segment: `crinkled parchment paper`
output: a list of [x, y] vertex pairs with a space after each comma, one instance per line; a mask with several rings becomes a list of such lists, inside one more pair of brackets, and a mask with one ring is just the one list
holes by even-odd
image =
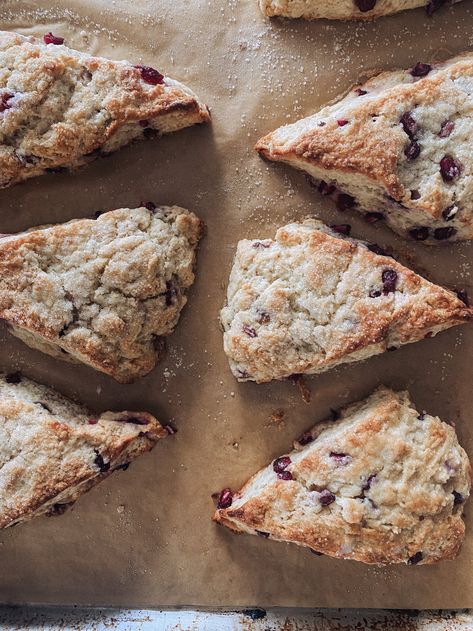
[[438, 59], [473, 47], [473, 11], [469, 0], [427, 19], [423, 10], [412, 11], [367, 25], [266, 21], [259, 12], [256, 0], [47, 0], [39, 2], [3, 2], [0, 6], [0, 27], [40, 35], [50, 30], [65, 37], [67, 45], [92, 53], [152, 65], [192, 86], [213, 109], [213, 126], [193, 128], [163, 139], [135, 144], [74, 174], [52, 174], [0, 192], [0, 232], [20, 231], [33, 225], [63, 221], [148, 200], [191, 208], [205, 220], [209, 231], [200, 248], [196, 282], [175, 334], [168, 340], [168, 355], [153, 373], [133, 385], [121, 385], [87, 367], [65, 364], [29, 349], [1, 328], [1, 369], [16, 369], [98, 409], [145, 409], [178, 426], [178, 434], [159, 443], [154, 450], [86, 495], [63, 517], [38, 519], [0, 534], [0, 601], [10, 602], [84, 603], [158, 607], [171, 605], [436, 608], [473, 606], [473, 504], [466, 505], [468, 535], [459, 559], [434, 566], [378, 568], [313, 555], [301, 548], [234, 534], [211, 523], [212, 493], [227, 485], [236, 488], [268, 461], [289, 449], [293, 438], [338, 406], [367, 395], [378, 383], [409, 389], [418, 407], [455, 422], [461, 442], [473, 457], [473, 412], [471, 408], [473, 328], [462, 327], [356, 365], [350, 365], [308, 380], [313, 395], [310, 404], [304, 403], [296, 386], [289, 382], [261, 385], [237, 383], [231, 375], [223, 352], [218, 316], [237, 239], [270, 236], [285, 222], [314, 212], [328, 222], [350, 221], [355, 235], [396, 249], [414, 268], [426, 272], [433, 280], [472, 291], [470, 271], [473, 244], [431, 249], [396, 238], [382, 224], [368, 225], [354, 212], [342, 216], [310, 187], [303, 175], [284, 167], [265, 163], [252, 151], [255, 140], [275, 127], [310, 113], [348, 88], [362, 74], [375, 68], [407, 67], [419, 60]]

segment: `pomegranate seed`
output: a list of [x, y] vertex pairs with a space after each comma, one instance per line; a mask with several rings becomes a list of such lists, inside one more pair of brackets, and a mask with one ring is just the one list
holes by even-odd
[[345, 235], [347, 236], [350, 234], [351, 230], [351, 225], [349, 224], [335, 224], [330, 226], [333, 231], [339, 234]]
[[348, 124], [350, 122], [346, 119], [338, 119], [337, 122], [338, 126], [341, 127], [342, 127]]
[[353, 91], [358, 95], [356, 96], [362, 96], [367, 94], [367, 91], [363, 89], [359, 88], [357, 88]]
[[329, 456], [334, 459], [334, 460], [340, 464], [345, 465], [349, 464], [351, 462], [352, 458], [350, 455], [342, 453], [330, 452]]
[[0, 100], [0, 112], [2, 112], [10, 108], [12, 106], [9, 104], [9, 100], [13, 98], [13, 94], [6, 92], [1, 95]]
[[400, 119], [400, 123], [402, 124], [404, 131], [409, 137], [409, 138], [413, 139], [418, 130], [418, 125], [414, 118], [412, 117], [411, 112], [405, 112]]
[[148, 66], [136, 65], [135, 68], [139, 69], [141, 74], [142, 79], [147, 83], [153, 85], [164, 84], [164, 76], [160, 72], [153, 68]]
[[404, 153], [408, 161], [411, 161], [416, 159], [420, 154], [421, 148], [419, 144], [414, 140], [412, 140], [406, 147], [404, 151]]
[[254, 328], [246, 324], [245, 323], [242, 327], [243, 332], [251, 338], [256, 338], [257, 336], [257, 334]]
[[98, 423], [98, 419], [94, 418], [90, 418], [88, 421], [88, 424], [93, 425], [97, 424]]
[[409, 234], [414, 240], [419, 241], [423, 241], [429, 238], [429, 228], [427, 227], [418, 227], [410, 230], [409, 229]]
[[277, 459], [273, 462], [273, 469], [276, 473], [280, 473], [284, 471], [291, 463], [291, 460], [289, 456], [284, 456]]
[[287, 471], [282, 471], [277, 474], [278, 479], [289, 481], [289, 480], [293, 480], [293, 477], [291, 472]]
[[65, 42], [63, 37], [53, 35], [51, 31], [43, 36], [43, 40], [45, 44], [48, 44], [61, 45]]
[[303, 446], [304, 446], [312, 442], [313, 442], [314, 439], [310, 431], [306, 431], [299, 437], [297, 442]]
[[432, 71], [432, 66], [428, 64], [420, 62], [417, 62], [416, 64], [411, 70], [410, 74], [414, 77], [423, 77], [430, 73], [431, 69]]
[[451, 227], [442, 227], [444, 228], [439, 228], [435, 229], [434, 234], [434, 238], [437, 240], [446, 240], [453, 236], [456, 232], [455, 228]]
[[410, 191], [411, 197], [412, 200], [416, 200], [420, 199], [421, 195], [419, 191], [415, 189]]
[[355, 3], [358, 8], [361, 12], [366, 12], [371, 10], [375, 7], [376, 3], [376, 0], [355, 0]]
[[454, 122], [450, 120], [445, 120], [441, 125], [440, 132], [439, 130], [438, 136], [442, 138], [445, 138], [449, 136], [452, 132], [455, 126]]
[[334, 502], [336, 498], [334, 494], [332, 493], [327, 489], [325, 489], [320, 493], [319, 497], [319, 501], [322, 506], [327, 506]]
[[459, 163], [456, 162], [454, 158], [446, 154], [440, 161], [440, 170], [442, 177], [445, 182], [450, 182], [459, 177], [461, 169]]
[[395, 292], [397, 283], [398, 275], [396, 271], [392, 269], [387, 269], [383, 271], [382, 276], [383, 290], [384, 296], [390, 293]]
[[367, 246], [368, 250], [377, 255], [384, 256], [389, 256], [383, 248], [376, 244], [368, 244]]
[[217, 505], [217, 509], [224, 509], [229, 508], [232, 504], [233, 498], [233, 494], [230, 488], [224, 488], [220, 493], [218, 499]]

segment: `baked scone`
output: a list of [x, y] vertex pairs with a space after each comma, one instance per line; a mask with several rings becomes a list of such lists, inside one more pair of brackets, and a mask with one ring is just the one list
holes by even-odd
[[368, 20], [410, 9], [425, 7], [426, 11], [429, 16], [445, 5], [454, 4], [461, 0], [335, 0], [259, 0], [261, 9], [264, 14], [271, 17], [278, 16], [293, 18], [318, 19], [322, 18], [344, 20]]
[[438, 418], [415, 410], [407, 392], [395, 392], [382, 386], [367, 399], [346, 408], [337, 421], [322, 422], [301, 436], [294, 451], [278, 459], [257, 474], [235, 495], [227, 488], [221, 493], [214, 519], [233, 530], [306, 546], [316, 552], [339, 558], [350, 559], [372, 564], [427, 564], [456, 557], [464, 537], [463, 506], [470, 493], [470, 464], [466, 453], [459, 445], [454, 429]]
[[473, 98], [470, 87], [473, 80], [473, 54], [468, 53], [439, 64], [418, 63], [409, 70], [382, 73], [361, 86], [351, 90], [342, 100], [323, 109], [314, 115], [278, 129], [260, 140], [255, 148], [271, 160], [282, 161], [307, 172], [318, 181], [321, 194], [335, 196], [339, 210], [355, 207], [366, 214], [367, 222], [384, 218], [390, 227], [404, 237], [433, 244], [473, 238], [473, 161], [471, 157], [469, 138], [473, 130], [468, 113], [473, 106]]
[[224, 349], [229, 359], [232, 372], [239, 381], [265, 382], [297, 375], [324, 372], [340, 364], [360, 360], [436, 334], [442, 330], [472, 320], [473, 312], [456, 294], [428, 281], [381, 252], [379, 247], [341, 236], [339, 232], [348, 232], [349, 225], [343, 224], [329, 228], [316, 219], [308, 219], [300, 223], [292, 223], [278, 230], [275, 239], [245, 240], [239, 242], [229, 282], [226, 305], [220, 314], [224, 332]]
[[23, 377], [18, 373], [0, 374], [0, 528], [9, 527], [42, 514], [60, 514], [83, 494], [117, 469], [125, 469], [132, 460], [152, 449], [156, 442], [169, 432], [148, 412], [111, 412], [95, 415], [86, 408], [71, 401], [52, 389]]
[[149, 67], [133, 65], [126, 61], [113, 61], [72, 50], [62, 44], [63, 39], [49, 34], [44, 36], [44, 41], [14, 33], [0, 31], [0, 189], [37, 175], [63, 168], [76, 168], [92, 160], [99, 155], [114, 151], [132, 140], [175, 131], [210, 119], [208, 109], [189, 88]]
[[148, 208], [120, 209], [102, 214], [96, 220], [84, 219], [40, 229], [0, 239], [0, 318], [7, 322], [12, 333], [32, 347], [59, 358], [83, 362], [123, 383], [129, 383], [153, 369], [163, 348], [162, 339], [173, 331], [186, 300], [186, 290], [193, 284], [195, 253], [203, 225], [193, 213], [178, 207], [157, 207], [148, 203]]

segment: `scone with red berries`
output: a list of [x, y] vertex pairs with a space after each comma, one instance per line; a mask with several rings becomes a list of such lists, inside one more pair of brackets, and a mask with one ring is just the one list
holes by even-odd
[[259, 0], [262, 12], [269, 17], [278, 16], [290, 18], [320, 19], [320, 18], [340, 20], [368, 20], [410, 9], [424, 7], [429, 17], [444, 5], [453, 4], [461, 0], [324, 0]]
[[416, 63], [411, 69], [386, 72], [351, 90], [343, 99], [300, 121], [280, 128], [261, 139], [255, 148], [268, 159], [285, 162], [310, 174], [317, 181], [321, 194], [333, 196], [340, 211], [355, 208], [364, 214], [367, 221], [385, 220], [391, 228], [405, 238], [434, 245], [473, 238], [473, 164], [469, 141], [473, 128], [468, 112], [472, 109], [473, 55], [468, 53], [438, 64]]
[[473, 317], [473, 309], [453, 292], [430, 282], [383, 253], [379, 247], [343, 236], [351, 227], [347, 224], [334, 225], [331, 229], [316, 219], [308, 219], [300, 223], [292, 223], [278, 230], [274, 239], [244, 240], [239, 242], [227, 292], [227, 303], [220, 314], [224, 332], [224, 347], [233, 373], [239, 381], [265, 382], [295, 375], [320, 373], [344, 363], [357, 361], [436, 334], [447, 328], [470, 321]]
[[64, 45], [63, 38], [47, 33], [43, 41], [11, 32], [0, 31], [0, 188], [48, 172], [79, 167], [99, 156], [116, 150], [135, 139], [146, 138], [175, 131], [210, 119], [208, 109], [188, 87], [147, 66], [135, 65], [127, 61], [114, 61], [73, 50]]
[[459, 444], [453, 427], [426, 413], [420, 413], [413, 407], [408, 394], [381, 387], [368, 398], [343, 410], [338, 420], [320, 423], [299, 438], [294, 451], [277, 459], [255, 476], [235, 495], [228, 488], [221, 492], [214, 520], [235, 531], [309, 547], [315, 552], [343, 559], [350, 559], [372, 564], [429, 564], [456, 557], [464, 538], [463, 506], [469, 495], [471, 470], [467, 455]]
[[5, 528], [44, 514], [61, 514], [82, 495], [114, 471], [127, 468], [131, 461], [153, 448], [157, 441], [170, 433], [151, 414], [144, 412], [108, 412], [98, 415], [66, 398], [53, 389], [26, 378], [18, 373], [0, 374], [0, 528]]
[[154, 369], [164, 349], [164, 338], [174, 330], [187, 299], [186, 294], [193, 282], [196, 251], [203, 225], [194, 213], [178, 207], [157, 207], [150, 203], [144, 208], [120, 209], [102, 214], [96, 219], [82, 219], [0, 238], [0, 318], [7, 323], [11, 332], [30, 346], [60, 359], [84, 363], [109, 375], [121, 383], [130, 383]]

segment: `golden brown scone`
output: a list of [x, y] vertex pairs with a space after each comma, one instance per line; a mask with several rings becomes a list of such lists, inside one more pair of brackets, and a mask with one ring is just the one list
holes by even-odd
[[368, 20], [410, 9], [424, 6], [429, 17], [444, 5], [453, 4], [461, 0], [335, 0], [258, 0], [263, 14], [271, 17], [280, 16], [291, 18], [319, 19], [321, 18], [341, 20]]
[[470, 139], [473, 129], [469, 113], [473, 105], [471, 86], [473, 79], [473, 54], [468, 53], [439, 64], [416, 63], [411, 69], [383, 73], [349, 92], [343, 99], [300, 121], [280, 128], [261, 139], [255, 148], [271, 160], [282, 161], [307, 172], [319, 183], [319, 191], [336, 199], [339, 211], [354, 207], [364, 213], [367, 221], [385, 220], [389, 226], [403, 237], [433, 245], [473, 238], [473, 162], [470, 150]]
[[372, 564], [427, 564], [456, 557], [464, 538], [463, 505], [470, 493], [470, 464], [466, 453], [459, 445], [454, 429], [437, 418], [414, 410], [407, 392], [396, 393], [382, 386], [368, 398], [345, 409], [338, 420], [321, 423], [302, 435], [291, 453], [278, 459], [255, 475], [238, 493], [232, 494], [229, 488], [222, 491], [214, 520], [234, 530], [309, 547], [316, 552], [339, 558], [350, 559]]
[[116, 470], [126, 468], [130, 461], [153, 448], [156, 442], [169, 433], [151, 414], [144, 412], [108, 412], [98, 415], [64, 397], [53, 389], [25, 378], [18, 373], [0, 374], [0, 528], [9, 527], [42, 514], [60, 514], [83, 494]]
[[292, 223], [278, 230], [275, 239], [239, 241], [227, 292], [227, 303], [220, 314], [224, 332], [224, 347], [233, 373], [239, 381], [265, 382], [298, 374], [313, 374], [326, 371], [340, 364], [361, 360], [408, 343], [433, 336], [444, 329], [472, 320], [473, 312], [456, 294], [428, 281], [391, 258], [380, 253], [380, 248], [341, 236], [339, 232], [350, 229], [347, 224], [341, 224], [330, 229], [317, 219], [308, 219], [300, 223]]
[[189, 88], [149, 67], [134, 65], [126, 61], [113, 61], [72, 50], [61, 44], [62, 39], [47, 34], [43, 41], [13, 33], [0, 31], [0, 189], [45, 172], [79, 167], [100, 155], [111, 152], [135, 139], [171, 132], [198, 123], [210, 121], [208, 109]]
[[180, 313], [187, 301], [186, 292], [194, 280], [193, 269], [197, 245], [202, 231], [202, 223], [193, 213], [178, 207], [157, 207], [150, 203], [147, 208], [121, 209], [102, 214], [96, 220], [84, 219], [40, 229], [0, 239], [0, 317], [9, 324], [11, 332], [29, 345], [61, 359], [83, 362], [123, 383], [130, 383], [153, 369], [163, 349], [162, 338], [172, 333], [178, 321]]

